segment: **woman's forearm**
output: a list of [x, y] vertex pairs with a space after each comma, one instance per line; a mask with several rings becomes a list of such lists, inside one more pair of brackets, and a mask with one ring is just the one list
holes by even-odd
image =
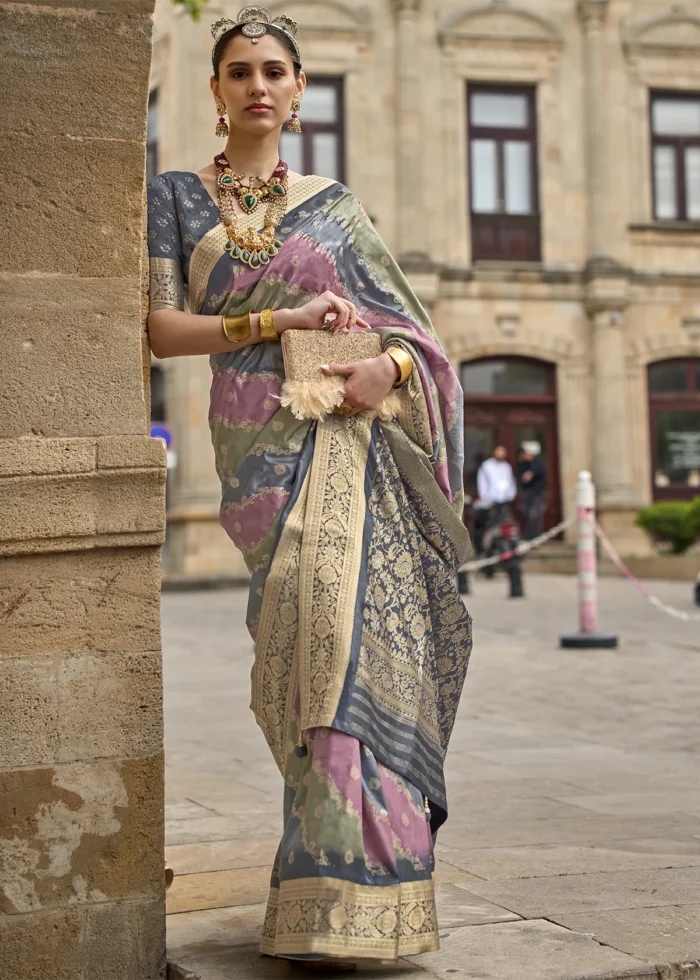
[[[189, 355], [208, 355], [234, 351], [260, 343], [260, 314], [251, 314], [251, 336], [244, 341], [234, 343], [228, 340], [223, 331], [222, 316], [193, 314], [173, 309], [161, 310], [151, 312], [148, 319], [148, 329], [151, 348], [154, 355], [159, 359]], [[275, 314], [275, 326], [279, 335], [294, 324], [294, 310], [277, 310]]]

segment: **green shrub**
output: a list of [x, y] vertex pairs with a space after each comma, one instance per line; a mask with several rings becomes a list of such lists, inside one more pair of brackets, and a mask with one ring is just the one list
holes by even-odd
[[691, 529], [694, 530], [696, 539], [700, 538], [700, 496], [695, 498], [689, 505], [690, 509], [688, 517], [690, 522]]
[[208, 0], [173, 0], [173, 4], [178, 4], [182, 6], [194, 22], [199, 21], [202, 10], [206, 4]]
[[660, 502], [641, 510], [637, 516], [636, 523], [646, 531], [658, 542], [668, 543], [673, 554], [682, 554], [689, 549], [700, 536], [700, 496], [689, 502], [678, 502], [672, 501]]

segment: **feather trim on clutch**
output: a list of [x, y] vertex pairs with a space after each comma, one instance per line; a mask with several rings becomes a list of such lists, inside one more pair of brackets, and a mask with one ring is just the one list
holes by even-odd
[[[280, 400], [282, 406], [289, 409], [296, 418], [323, 420], [344, 401], [344, 378], [340, 376], [325, 376], [320, 365], [330, 363], [347, 364], [378, 356], [382, 353], [381, 337], [368, 331], [354, 331], [347, 334], [333, 334], [327, 330], [308, 330], [292, 329], [284, 332], [281, 337], [286, 379], [283, 384]], [[398, 414], [400, 402], [397, 394], [392, 390], [376, 408], [363, 414], [389, 421]]]
[[289, 408], [297, 419], [312, 418], [323, 419], [337, 408], [344, 401], [344, 380], [341, 376], [331, 377], [323, 376], [317, 380], [313, 381], [294, 380], [287, 378], [283, 384], [280, 400], [282, 407]]

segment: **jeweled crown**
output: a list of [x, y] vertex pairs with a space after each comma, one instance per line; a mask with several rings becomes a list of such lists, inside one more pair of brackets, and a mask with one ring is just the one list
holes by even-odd
[[301, 60], [300, 50], [296, 38], [298, 27], [297, 23], [291, 18], [285, 15], [274, 17], [271, 11], [261, 6], [246, 6], [238, 14], [236, 19], [222, 18], [211, 25], [211, 32], [214, 39], [214, 48], [223, 35], [234, 28], [243, 25], [242, 33], [246, 36], [255, 39], [265, 34], [268, 26], [273, 26], [284, 32], [289, 38], [295, 50], [298, 59]]

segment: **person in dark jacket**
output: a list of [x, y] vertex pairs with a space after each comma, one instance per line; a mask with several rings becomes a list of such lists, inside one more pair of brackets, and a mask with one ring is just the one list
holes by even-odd
[[525, 442], [521, 447], [517, 467], [518, 485], [520, 489], [524, 522], [523, 534], [524, 540], [532, 540], [542, 534], [545, 504], [545, 495], [547, 483], [546, 465], [541, 455], [539, 442]]

